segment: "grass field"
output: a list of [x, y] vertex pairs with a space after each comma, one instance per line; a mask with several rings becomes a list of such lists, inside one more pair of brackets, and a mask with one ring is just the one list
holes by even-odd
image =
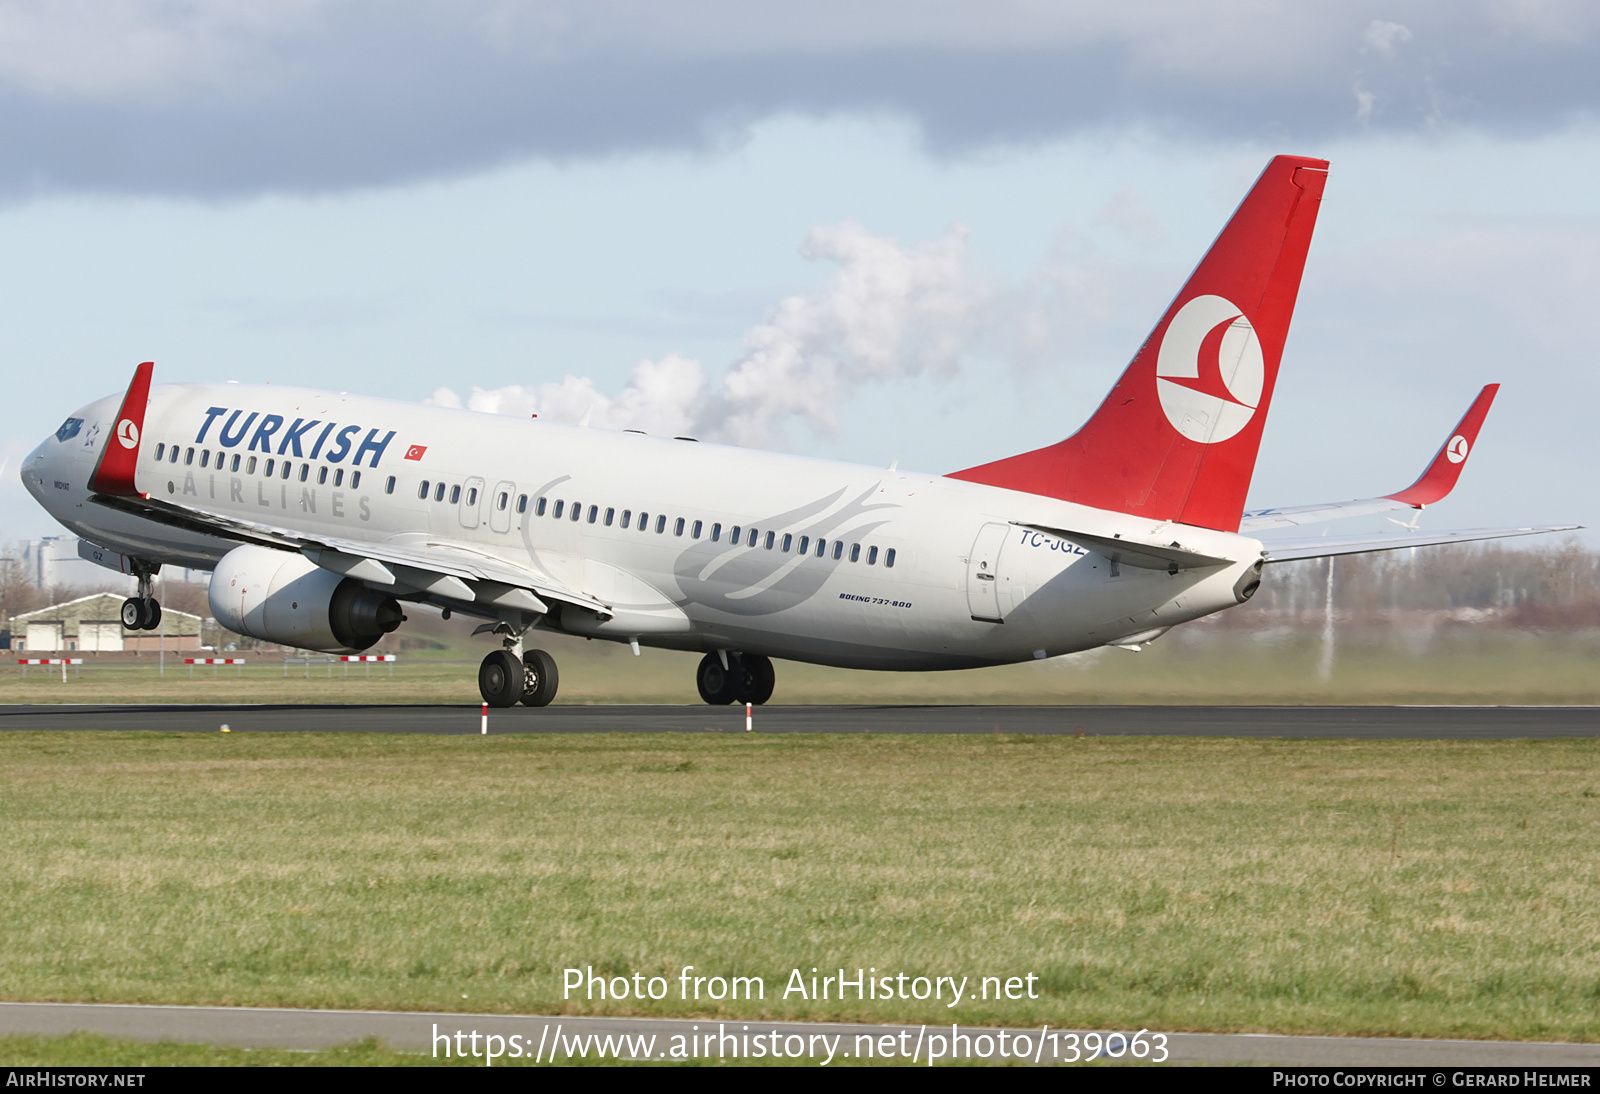
[[[1600, 741], [1377, 742], [984, 737], [481, 737], [20, 733], [0, 737], [0, 978], [9, 999], [842, 1019], [1569, 1040], [1600, 1040]], [[783, 999], [793, 968], [929, 975], [1036, 977], [1038, 999], [935, 1002]], [[662, 1002], [563, 1000], [561, 970], [588, 965], [609, 975], [662, 975], [675, 990]], [[709, 975], [762, 977], [765, 999], [739, 1003], [675, 998], [684, 965]]]
[[[1268, 641], [1237, 632], [1178, 632], [1138, 653], [1109, 649], [1041, 662], [958, 672], [877, 674], [779, 661], [775, 703], [1284, 703], [1600, 704], [1600, 641], [1591, 636], [1544, 636], [1506, 631], [1460, 634], [1423, 643], [1405, 640], [1342, 642], [1331, 679], [1319, 678], [1320, 644], [1304, 635]], [[187, 667], [173, 654], [162, 678], [152, 660], [89, 662], [63, 683], [58, 669], [7, 667], [0, 675], [0, 703], [123, 702], [477, 703], [476, 664], [492, 645], [452, 637], [444, 650], [403, 651], [392, 675], [386, 666], [290, 665], [286, 676], [282, 655], [242, 654], [252, 662], [242, 669]], [[625, 646], [540, 634], [538, 641], [557, 657], [562, 675], [557, 703], [698, 703], [693, 679], [698, 655], [652, 650], [635, 659]]]

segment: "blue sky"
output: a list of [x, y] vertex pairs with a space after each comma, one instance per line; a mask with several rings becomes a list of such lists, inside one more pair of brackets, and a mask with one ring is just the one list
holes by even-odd
[[1334, 161], [1251, 502], [1288, 505], [1391, 491], [1409, 483], [1483, 382], [1506, 384], [1459, 491], [1424, 527], [1600, 521], [1587, 435], [1598, 388], [1589, 319], [1600, 283], [1598, 20], [1566, 3], [1150, 5], [1113, 15], [1084, 4], [592, 4], [128, 4], [110, 21], [93, 5], [0, 4], [0, 358], [13, 384], [0, 411], [0, 539], [53, 532], [16, 483], [17, 459], [79, 403], [123, 386], [137, 361], [155, 359], [158, 379], [267, 379], [418, 400], [433, 398], [569, 418], [595, 407], [597, 424], [670, 427], [798, 452], [944, 472], [1055, 441], [1089, 414], [1267, 159], [1282, 151]]

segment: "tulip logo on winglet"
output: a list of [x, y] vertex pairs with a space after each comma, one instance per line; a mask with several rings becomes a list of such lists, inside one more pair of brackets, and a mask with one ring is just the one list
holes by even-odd
[[1451, 438], [1446, 447], [1445, 454], [1447, 459], [1452, 463], [1459, 464], [1465, 460], [1469, 451], [1469, 444], [1464, 436], [1457, 434]]
[[118, 424], [116, 433], [117, 439], [123, 447], [130, 450], [135, 448], [138, 444], [139, 438], [139, 429], [135, 422], [128, 418], [123, 418]]
[[1225, 441], [1239, 433], [1253, 419], [1263, 391], [1265, 370], [1262, 351], [1253, 326], [1236, 305], [1218, 295], [1202, 295], [1188, 301], [1174, 316], [1163, 337], [1156, 365], [1157, 387], [1162, 408], [1173, 427], [1190, 440], [1207, 444]]

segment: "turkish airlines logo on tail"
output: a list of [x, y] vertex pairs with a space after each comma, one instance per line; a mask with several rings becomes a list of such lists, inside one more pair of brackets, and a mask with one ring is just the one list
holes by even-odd
[[1162, 408], [1174, 428], [1189, 440], [1208, 444], [1229, 440], [1252, 420], [1262, 395], [1265, 373], [1263, 353], [1253, 327], [1238, 307], [1220, 296], [1204, 295], [1189, 300], [1172, 319], [1163, 337], [1156, 364], [1157, 388]]
[[1451, 438], [1446, 447], [1445, 454], [1447, 459], [1452, 463], [1459, 464], [1465, 460], [1469, 451], [1469, 444], [1464, 436], [1457, 434]]
[[139, 439], [139, 430], [135, 422], [128, 418], [124, 418], [119, 421], [116, 432], [117, 441], [125, 448], [131, 450], [137, 446]]

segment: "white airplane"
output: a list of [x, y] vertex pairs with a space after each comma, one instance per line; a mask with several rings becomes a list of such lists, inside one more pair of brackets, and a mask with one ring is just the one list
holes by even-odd
[[707, 703], [766, 702], [774, 689], [773, 657], [864, 669], [931, 670], [1005, 664], [1112, 645], [1138, 648], [1175, 625], [1248, 601], [1270, 562], [1564, 530], [1548, 527], [1262, 542], [1261, 530], [1436, 503], [1453, 488], [1497, 388], [1485, 388], [1421, 477], [1409, 489], [1374, 499], [1245, 513], [1244, 505], [1327, 173], [1325, 160], [1278, 156], [1267, 167], [1092, 419], [1062, 443], [945, 476], [858, 466], [780, 454], [276, 386], [200, 383], [151, 386], [152, 364], [140, 364], [126, 393], [104, 397], [75, 412], [28, 457], [21, 477], [41, 505], [86, 542], [85, 556], [138, 578], [138, 593], [122, 607], [125, 626], [152, 628], [161, 616], [150, 582], [163, 564], [211, 569], [210, 608], [223, 627], [260, 639], [326, 652], [360, 652], [400, 625], [407, 602], [474, 616], [502, 640], [478, 671], [483, 700], [495, 706], [550, 703], [559, 682], [553, 658], [522, 643], [538, 629], [703, 653], [696, 682]]

